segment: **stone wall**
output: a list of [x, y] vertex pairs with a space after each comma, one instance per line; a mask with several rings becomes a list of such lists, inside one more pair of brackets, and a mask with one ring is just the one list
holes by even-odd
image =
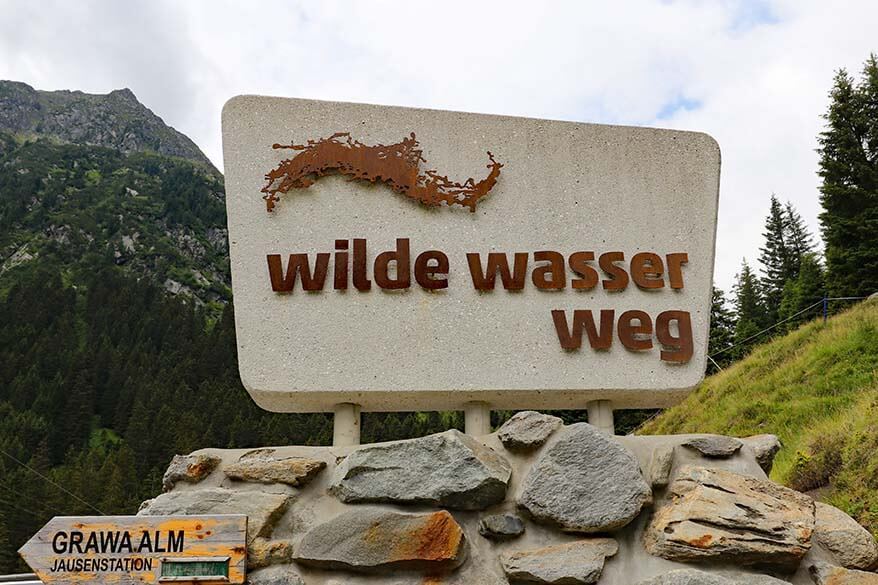
[[628, 585], [877, 584], [878, 548], [871, 536], [844, 513], [765, 479], [780, 443], [771, 435], [741, 439], [704, 435], [607, 437], [586, 423], [565, 426], [554, 416], [521, 412], [494, 434], [475, 439], [453, 430], [419, 439], [354, 447], [283, 447], [248, 450], [207, 449], [173, 459], [165, 478], [165, 493], [143, 504], [139, 514], [248, 514], [248, 578], [253, 585], [433, 584], [486, 585], [525, 583]]

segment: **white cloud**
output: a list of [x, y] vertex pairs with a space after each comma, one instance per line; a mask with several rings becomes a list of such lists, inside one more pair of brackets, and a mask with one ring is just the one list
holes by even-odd
[[857, 71], [870, 51], [878, 50], [873, 23], [878, 22], [878, 4], [871, 0], [836, 2], [813, 0], [708, 0], [598, 2], [349, 1], [298, 2], [140, 1], [40, 2], [0, 0], [0, 77], [24, 81], [42, 89], [68, 88], [101, 93], [125, 86], [172, 125], [189, 135], [221, 166], [219, 112], [227, 97], [244, 92], [475, 111], [587, 121], [638, 124], [706, 131], [717, 137], [724, 152], [716, 279], [727, 290], [743, 256], [755, 262], [769, 193], [794, 202], [816, 232], [818, 211], [816, 139], [834, 69], [844, 66]]

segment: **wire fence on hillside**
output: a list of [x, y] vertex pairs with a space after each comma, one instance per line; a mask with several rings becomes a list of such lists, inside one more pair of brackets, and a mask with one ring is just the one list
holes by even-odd
[[[788, 322], [805, 318], [815, 318], [822, 317], [823, 322], [827, 321], [832, 312], [830, 303], [839, 302], [861, 301], [870, 297], [866, 296], [831, 297], [824, 296], [819, 300], [791, 316], [771, 325], [739, 342], [707, 356], [707, 358], [718, 370], [723, 371], [722, 367], [716, 362], [715, 358], [736, 348], [742, 347], [755, 342], [768, 333]], [[635, 435], [647, 424], [661, 414], [664, 410], [658, 410], [642, 422], [634, 429], [627, 434]], [[818, 307], [822, 307], [820, 313], [809, 314], [809, 312]]]
[[794, 320], [800, 319], [813, 309], [819, 306], [822, 307], [821, 315], [824, 322], [828, 319], [830, 313], [829, 302], [863, 300], [869, 297], [862, 296], [857, 297], [824, 297], [811, 305], [788, 317], [752, 335], [737, 343], [713, 353], [707, 357], [718, 369], [723, 370], [716, 362], [715, 358], [736, 348], [744, 346], [754, 341], [769, 332], [784, 324]]

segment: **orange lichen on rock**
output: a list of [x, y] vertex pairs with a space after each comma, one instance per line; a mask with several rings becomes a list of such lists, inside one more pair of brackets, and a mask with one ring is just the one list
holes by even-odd
[[213, 460], [204, 458], [206, 459], [196, 459], [195, 462], [188, 466], [188, 470], [191, 475], [200, 477], [208, 475], [216, 467], [216, 463]]
[[713, 541], [713, 537], [709, 534], [706, 534], [698, 538], [688, 541], [690, 545], [699, 548], [708, 548]]
[[323, 569], [337, 569], [370, 572], [385, 570], [420, 571], [424, 576], [438, 577], [456, 569], [466, 559], [466, 543], [463, 530], [447, 511], [415, 514], [395, 512], [377, 508], [350, 510], [311, 529], [304, 537], [297, 548], [295, 560], [300, 564]]
[[405, 522], [384, 522], [380, 520], [375, 521], [362, 533], [362, 541], [371, 549], [381, 551], [383, 564], [402, 567], [420, 565], [424, 563], [436, 563], [440, 566], [454, 567], [461, 560], [464, 541], [463, 531], [451, 514], [443, 510], [419, 517], [401, 517]]
[[320, 178], [330, 174], [339, 174], [358, 180], [384, 184], [395, 192], [413, 199], [427, 206], [456, 205], [466, 207], [474, 212], [478, 201], [488, 193], [496, 183], [503, 165], [495, 160], [491, 152], [487, 153], [490, 161], [487, 167], [490, 171], [486, 178], [478, 182], [471, 178], [461, 183], [454, 182], [434, 170], [420, 171], [420, 162], [426, 162], [414, 133], [400, 142], [386, 146], [381, 144], [370, 146], [353, 139], [347, 131], [317, 140], [309, 140], [307, 144], [273, 145], [274, 149], [291, 149], [299, 152], [291, 158], [283, 161], [274, 169], [265, 175], [266, 184], [262, 189], [268, 212], [273, 211], [280, 194], [290, 190], [307, 188]]
[[457, 559], [460, 552], [463, 539], [463, 533], [460, 527], [449, 512], [443, 510], [429, 515], [417, 526], [401, 538], [392, 556], [400, 560], [404, 560], [413, 558], [421, 560], [438, 561], [449, 561]]

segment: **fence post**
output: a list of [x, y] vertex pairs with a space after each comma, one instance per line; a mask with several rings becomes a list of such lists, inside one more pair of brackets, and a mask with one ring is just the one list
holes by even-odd
[[822, 309], [823, 311], [823, 319], [824, 323], [826, 323], [828, 318], [828, 297], [824, 294], [823, 301]]

